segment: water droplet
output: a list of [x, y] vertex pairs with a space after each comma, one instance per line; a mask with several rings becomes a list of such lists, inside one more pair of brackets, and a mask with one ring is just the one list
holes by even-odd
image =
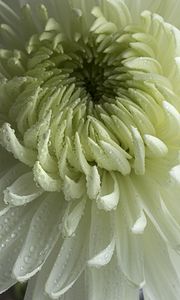
[[9, 227], [7, 226], [5, 226], [5, 231], [8, 232], [9, 231]]
[[33, 253], [35, 249], [34, 245], [33, 247], [32, 245], [29, 250], [30, 250], [31, 253]]
[[24, 258], [24, 262], [27, 263], [32, 259], [28, 256], [25, 256]]

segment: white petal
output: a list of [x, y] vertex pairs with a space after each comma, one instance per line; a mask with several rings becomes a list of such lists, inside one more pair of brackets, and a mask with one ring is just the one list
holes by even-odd
[[6, 150], [0, 146], [0, 174], [12, 167], [13, 165], [17, 163], [17, 162], [11, 154]]
[[3, 193], [6, 188], [15, 181], [17, 177], [21, 176], [23, 173], [27, 172], [28, 169], [23, 165], [19, 163], [17, 164], [16, 164], [12, 167], [7, 170], [7, 172], [3, 172], [3, 175], [0, 180], [0, 215], [4, 214], [10, 207], [10, 205], [5, 204], [4, 199], [4, 193]]
[[89, 207], [88, 207], [76, 231], [75, 236], [66, 239], [63, 244], [59, 254], [52, 270], [48, 279], [45, 290], [52, 299], [57, 299], [72, 287], [73, 285], [79, 277], [85, 267], [87, 255], [87, 245], [88, 233], [89, 229], [88, 227], [89, 222], [88, 211]]
[[[18, 21], [19, 23], [19, 18], [15, 11], [3, 1], [1, 0], [0, 3], [0, 23], [4, 23], [13, 25], [17, 24]], [[18, 2], [16, 5], [18, 6]]]
[[22, 243], [20, 243], [16, 241], [12, 246], [13, 247], [9, 247], [4, 254], [3, 256], [1, 253], [0, 266], [0, 294], [7, 290], [8, 289], [15, 284], [17, 280], [16, 279], [11, 277], [12, 271], [12, 269], [18, 255], [18, 253], [21, 247], [22, 247]]
[[94, 267], [99, 268], [103, 266], [108, 264], [110, 262], [114, 252], [115, 246], [115, 240], [113, 239], [109, 245], [94, 257], [88, 261], [88, 265], [91, 267]]
[[130, 166], [130, 165], [125, 155], [125, 154], [120, 147], [117, 149], [112, 145], [109, 143], [102, 141], [100, 141], [100, 144], [107, 157], [108, 162], [112, 167], [109, 168], [112, 170], [116, 170], [120, 172], [124, 175], [125, 175], [129, 174], [131, 169]]
[[180, 121], [180, 115], [176, 108], [173, 105], [166, 101], [163, 102], [163, 107], [166, 115], [165, 122], [165, 129], [163, 133], [164, 138], [168, 139], [166, 140], [169, 141], [173, 141], [178, 139], [179, 141], [179, 137]]
[[34, 276], [29, 280], [29, 283], [26, 291], [25, 300], [48, 300], [52, 299], [45, 292], [45, 285], [50, 273], [53, 266], [55, 262], [59, 252], [60, 248], [62, 244], [62, 240], [60, 237], [59, 239], [54, 247], [52, 251], [48, 257], [45, 264], [42, 267], [41, 271]]
[[87, 299], [87, 290], [85, 280], [86, 277], [85, 272], [83, 272], [71, 289], [69, 291], [59, 298], [59, 300], [83, 300]]
[[75, 140], [76, 153], [81, 170], [86, 174], [87, 188], [88, 196], [92, 199], [96, 198], [99, 192], [100, 188], [100, 176], [98, 170], [96, 166], [91, 167], [88, 163], [85, 156], [83, 152], [83, 150], [78, 133], [76, 133]]
[[175, 184], [179, 186], [180, 182], [180, 165], [177, 165], [171, 169], [170, 172], [171, 179], [172, 183], [177, 183]]
[[40, 185], [40, 187], [46, 191], [52, 192], [59, 191], [60, 191], [61, 187], [61, 182], [59, 178], [54, 178], [44, 170], [38, 161], [35, 164], [33, 169], [35, 181]]
[[62, 230], [65, 237], [69, 237], [72, 236], [78, 226], [82, 216], [83, 216], [85, 208], [86, 203], [86, 199], [85, 198], [81, 200], [74, 206], [74, 203], [70, 203], [68, 206], [63, 219], [63, 226]]
[[43, 193], [42, 189], [37, 187], [34, 181], [32, 172], [31, 172], [24, 174], [15, 181], [12, 185], [7, 187], [4, 191], [4, 199], [5, 203], [10, 204], [15, 206], [22, 205], [26, 204], [26, 203], [30, 202], [38, 197]]
[[93, 8], [97, 3], [97, 1], [95, 0], [88, 1], [82, 0], [74, 0], [72, 4], [74, 8], [78, 9], [78, 12], [79, 10], [82, 16], [81, 19], [82, 24], [81, 22], [80, 24], [82, 28], [83, 34], [86, 38], [87, 34], [87, 32], [92, 24], [94, 19], [91, 13], [91, 12]]
[[165, 143], [163, 142], [158, 138], [154, 136], [148, 135], [146, 134], [144, 137], [144, 139], [149, 151], [150, 151], [150, 155], [153, 157], [162, 157], [167, 155], [168, 151], [168, 149]]
[[145, 216], [142, 210], [141, 215], [134, 224], [132, 228], [131, 227], [132, 232], [136, 234], [140, 234], [143, 233], [145, 228], [147, 224], [147, 221]]
[[177, 276], [179, 279], [180, 281], [180, 255], [175, 252], [171, 247], [168, 247], [168, 249], [169, 257], [176, 272]]
[[167, 0], [163, 1], [161, 0], [160, 2], [161, 4], [158, 9], [157, 12], [164, 17], [164, 19], [168, 21], [170, 23], [178, 27], [179, 29], [180, 25], [178, 14], [177, 12], [178, 12], [180, 8], [180, 4], [179, 1], [173, 0]]
[[0, 216], [4, 215], [7, 211], [11, 208], [10, 205], [6, 205], [2, 199], [1, 198], [2, 201], [0, 203]]
[[1, 193], [19, 177], [21, 176], [28, 171], [28, 168], [22, 164], [21, 163], [17, 163], [10, 168], [4, 173], [0, 180], [0, 189]]
[[40, 163], [47, 172], [53, 173], [57, 172], [57, 164], [52, 156], [50, 155], [49, 150], [49, 143], [51, 131], [46, 129], [46, 131], [45, 131], [41, 129], [39, 134], [38, 145], [38, 159]]
[[132, 132], [134, 147], [134, 154], [135, 156], [134, 167], [136, 174], [141, 175], [143, 175], [145, 171], [145, 149], [143, 141], [141, 136], [137, 128], [132, 127]]
[[104, 172], [102, 180], [102, 185], [100, 197], [97, 200], [97, 204], [99, 209], [103, 209], [107, 211], [109, 211], [115, 209], [116, 209], [117, 206], [119, 201], [120, 194], [119, 187], [116, 176], [113, 172], [110, 173]]
[[35, 151], [32, 150], [27, 148], [22, 145], [21, 145], [16, 136], [14, 131], [10, 126], [10, 124], [6, 123], [5, 123], [1, 129], [0, 132], [0, 142], [7, 150], [8, 151], [13, 153], [14, 157], [21, 161], [25, 164], [32, 167], [33, 166], [36, 159], [36, 155]]
[[54, 194], [53, 197], [50, 193], [47, 198], [43, 199], [43, 200], [40, 206], [37, 210], [32, 220], [26, 240], [23, 248], [19, 255], [15, 265], [13, 271], [14, 276], [20, 281], [24, 281], [28, 279], [34, 275], [39, 270], [54, 246], [59, 236], [60, 232], [59, 227], [60, 219], [62, 211], [62, 207], [64, 199], [61, 199], [60, 194]]
[[99, 169], [95, 166], [91, 167], [89, 169], [88, 175], [87, 173], [86, 178], [87, 184], [86, 182], [87, 189], [87, 193], [90, 199], [97, 199], [98, 195], [100, 191], [100, 187], [101, 181], [100, 176], [98, 170]]
[[144, 281], [143, 263], [142, 240], [142, 236], [134, 234], [128, 227], [128, 220], [126, 217], [126, 211], [123, 210], [123, 206], [119, 205], [116, 211], [114, 216], [115, 224], [115, 234], [117, 254], [119, 264], [121, 267], [122, 271], [127, 279], [136, 286], [140, 286]]
[[[139, 179], [138, 177], [134, 177], [134, 182], [136, 187], [139, 192], [140, 197], [143, 208], [146, 213], [160, 234], [163, 239], [167, 242], [179, 253], [180, 251], [180, 221], [175, 219], [174, 212], [173, 214], [169, 208], [168, 210], [168, 204], [166, 207], [166, 200], [165, 196], [161, 195], [159, 185], [151, 178], [143, 178]], [[171, 207], [175, 207], [173, 202]], [[174, 202], [174, 200], [172, 197], [172, 201]]]
[[126, 152], [122, 150], [122, 148], [118, 146], [118, 149], [109, 143], [105, 142], [101, 140], [99, 145], [93, 140], [90, 138], [88, 138], [89, 145], [91, 150], [93, 154], [94, 159], [99, 167], [110, 171], [118, 171], [125, 175], [129, 174], [131, 169], [129, 163], [127, 159], [127, 154]]
[[126, 300], [131, 300], [138, 299], [139, 289], [132, 286], [128, 284], [127, 280], [125, 280], [119, 267], [114, 255], [110, 263], [104, 267], [100, 269], [92, 268], [93, 269], [88, 269], [89, 273], [89, 278], [88, 276], [89, 282], [87, 287], [88, 289], [89, 295], [89, 299], [94, 299], [102, 300], [106, 299], [111, 300], [117, 300], [121, 299]]
[[84, 186], [85, 184], [83, 176], [76, 182], [70, 178], [71, 177], [65, 176], [64, 180], [64, 184], [63, 189], [65, 195], [65, 199], [68, 201], [72, 199], [77, 199], [82, 197], [84, 190]]
[[133, 69], [141, 70], [148, 73], [162, 74], [162, 69], [160, 64], [156, 59], [148, 57], [138, 57], [136, 58], [129, 58], [123, 61], [124, 66], [128, 68]]
[[171, 299], [175, 300], [180, 298], [180, 282], [177, 277], [174, 269], [169, 258], [167, 250], [167, 246], [162, 239], [158, 233], [155, 227], [149, 222], [147, 228], [147, 230], [144, 235], [144, 250], [145, 272], [146, 284], [143, 289], [148, 293], [150, 299], [155, 300], [157, 299], [162, 300], [167, 300]]
[[78, 133], [76, 133], [75, 138], [75, 145], [77, 157], [81, 170], [86, 174], [88, 174], [90, 166], [87, 161], [85, 156], [83, 152], [83, 149], [81, 143], [80, 138]]
[[[32, 300], [33, 296], [33, 294], [36, 284], [36, 277], [38, 276], [34, 276], [33, 278], [29, 280], [27, 286], [25, 295], [24, 300]], [[38, 299], [41, 300], [43, 299]]]
[[106, 16], [115, 24], [116, 24], [118, 29], [122, 28], [131, 23], [132, 23], [131, 16], [129, 11], [128, 8], [124, 2], [125, 1], [109, 0], [104, 3], [105, 8], [104, 6], [105, 17]]
[[[44, 290], [46, 282], [53, 265], [54, 261], [58, 254], [57, 251], [60, 247], [61, 241], [59, 241], [55, 247], [55, 248], [46, 262], [46, 263], [43, 267], [40, 273], [39, 273], [30, 280], [29, 279], [28, 286], [26, 292], [25, 299], [23, 300], [48, 300], [52, 299], [46, 294]], [[59, 298], [57, 299], [62, 300], [82, 300], [86, 299], [86, 296], [87, 290], [85, 287], [85, 276], [84, 271], [82, 274], [75, 283], [70, 289], [69, 291], [68, 291]]]
[[0, 293], [7, 289], [16, 282], [16, 278], [12, 278], [12, 272], [13, 266], [17, 258], [23, 244], [28, 228], [32, 215], [37, 207], [29, 206], [28, 207], [24, 207], [16, 209], [13, 208], [8, 211], [5, 215], [1, 216], [0, 221], [0, 227], [1, 231], [0, 236]]
[[159, 7], [162, 0], [154, 2], [154, 0], [140, 0], [136, 2], [135, 2], [132, 0], [125, 0], [125, 2], [128, 6], [130, 10], [131, 13], [132, 11], [133, 20], [136, 20], [136, 22], [139, 18], [140, 13], [145, 10], [149, 10], [155, 12]]
[[126, 221], [129, 228], [134, 234], [142, 234], [144, 231], [147, 223], [145, 213], [144, 215], [143, 209], [141, 205], [141, 199], [136, 188], [130, 178], [126, 177], [122, 178], [120, 178], [120, 182], [119, 186], [121, 193], [121, 200], [120, 202], [122, 206], [122, 209], [125, 213], [126, 217]]
[[98, 209], [95, 203], [92, 204], [91, 219], [90, 235], [89, 246], [89, 253], [90, 259], [87, 263], [91, 266], [93, 265], [99, 267], [106, 264], [110, 261], [114, 251], [114, 240], [112, 222], [111, 218], [112, 218], [111, 214], [104, 211]]

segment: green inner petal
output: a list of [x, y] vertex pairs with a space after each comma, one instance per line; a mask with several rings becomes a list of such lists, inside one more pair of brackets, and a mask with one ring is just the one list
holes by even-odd
[[[158, 157], [166, 157], [170, 148], [179, 146], [179, 136], [172, 136], [175, 127], [179, 126], [179, 106], [176, 96], [178, 92], [177, 81], [173, 74], [177, 75], [176, 42], [177, 36], [172, 26], [164, 22], [161, 17], [148, 11], [143, 12], [137, 23], [133, 24], [133, 20], [127, 7], [123, 2], [105, 1], [102, 7], [94, 7], [91, 14], [94, 19], [85, 36], [80, 24], [80, 19], [84, 20], [84, 11], [77, 11], [71, 15], [73, 21], [70, 36], [63, 28], [62, 23], [48, 15], [48, 7], [41, 6], [39, 15], [44, 16], [44, 29], [40, 30], [30, 5], [23, 6], [21, 21], [27, 19], [24, 35], [25, 42], [19, 42], [19, 36], [15, 34], [10, 25], [1, 25], [4, 48], [0, 49], [0, 69], [2, 80], [0, 87], [2, 94], [1, 108], [3, 116], [0, 140], [1, 145], [14, 154], [14, 156], [27, 165], [33, 167], [35, 180], [42, 188], [48, 191], [58, 191], [68, 183], [73, 189], [83, 176], [86, 181], [87, 194], [91, 198], [99, 198], [104, 171], [112, 172], [114, 179], [117, 172], [124, 176], [134, 172], [139, 175], [145, 174], [148, 161]], [[68, 199], [71, 194], [71, 188], [66, 192], [66, 186], [64, 190]], [[163, 47], [168, 47], [167, 55], [164, 55]], [[13, 48], [9, 43], [10, 39], [14, 39]], [[92, 177], [97, 179], [96, 186]]]

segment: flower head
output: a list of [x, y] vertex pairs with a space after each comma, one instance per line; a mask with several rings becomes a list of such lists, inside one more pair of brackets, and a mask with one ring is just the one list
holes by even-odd
[[100, 300], [136, 299], [142, 286], [147, 300], [178, 300], [180, 296], [179, 276], [180, 228], [180, 211], [179, 207], [180, 175], [179, 149], [180, 145], [180, 37], [178, 13], [180, 6], [180, 1], [90, 0], [46, 0], [25, 2], [0, 0], [0, 145], [1, 194], [0, 211], [0, 290], [4, 291], [17, 281], [25, 281], [31, 278], [26, 296], [33, 300], [64, 299]]

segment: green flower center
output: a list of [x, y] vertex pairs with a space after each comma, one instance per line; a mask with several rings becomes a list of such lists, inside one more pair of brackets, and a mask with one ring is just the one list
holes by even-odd
[[92, 102], [96, 103], [100, 102], [100, 100], [102, 97], [104, 93], [103, 88], [105, 88], [104, 85], [105, 77], [103, 68], [100, 67], [96, 65], [94, 61], [89, 62], [83, 61], [83, 66], [76, 69], [74, 71], [72, 74], [76, 79], [77, 85], [83, 86], [89, 96], [90, 95]]
[[[52, 18], [48, 18], [43, 32], [32, 35], [27, 44], [17, 50], [0, 49], [1, 70], [4, 75], [1, 86], [2, 102], [2, 110], [5, 117], [1, 131], [1, 144], [14, 154], [19, 159], [34, 169], [35, 180], [44, 190], [55, 191], [64, 188], [69, 198], [69, 190], [73, 184], [79, 188], [85, 179], [89, 198], [96, 198], [100, 191], [100, 185], [105, 186], [107, 174], [115, 187], [118, 176], [125, 176], [133, 173], [142, 176], [150, 163], [166, 156], [168, 152], [168, 147], [176, 143], [176, 139], [172, 138], [171, 128], [176, 125], [177, 118], [176, 85], [171, 78], [172, 67], [175, 63], [176, 44], [172, 43], [171, 50], [166, 58], [163, 54], [161, 44], [157, 46], [156, 39], [160, 37], [165, 45], [169, 43], [169, 39], [174, 41], [175, 37], [174, 31], [159, 16], [146, 12], [142, 13], [139, 24], [123, 25], [120, 18], [111, 21], [98, 7], [93, 9], [95, 20], [85, 37], [80, 28], [70, 37], [61, 29], [61, 25]], [[126, 17], [130, 18], [127, 11], [123, 11]]]

